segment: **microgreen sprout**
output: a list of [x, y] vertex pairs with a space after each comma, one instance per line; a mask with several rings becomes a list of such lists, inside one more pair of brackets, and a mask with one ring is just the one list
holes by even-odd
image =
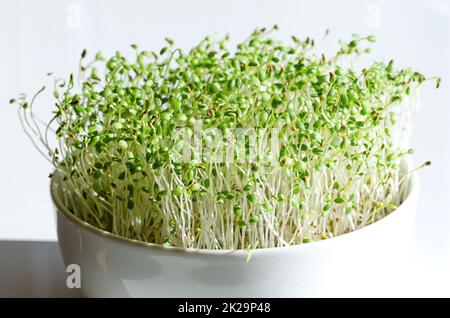
[[[42, 153], [47, 154], [55, 169], [53, 177], [58, 177], [59, 196], [66, 208], [77, 217], [99, 228], [127, 238], [171, 246], [210, 249], [244, 249], [275, 247], [305, 243], [337, 236], [374, 222], [393, 211], [404, 200], [399, 163], [413, 151], [399, 146], [398, 137], [394, 132], [399, 125], [408, 125], [416, 90], [427, 78], [412, 69], [396, 69], [393, 62], [376, 61], [359, 71], [350, 66], [356, 57], [369, 52], [366, 46], [376, 40], [374, 36], [354, 36], [329, 58], [315, 50], [315, 40], [308, 38], [303, 40], [293, 35], [291, 44], [280, 43], [268, 35], [273, 29], [257, 29], [233, 51], [227, 48], [228, 37], [216, 40], [208, 36], [188, 52], [175, 48], [173, 40], [166, 38], [166, 46], [155, 52], [140, 50], [136, 44], [131, 45], [134, 54], [131, 60], [118, 52], [108, 59], [99, 51], [90, 62], [88, 50], [82, 50], [78, 73], [54, 85], [55, 114], [44, 131], [31, 110], [38, 92], [29, 103], [24, 94], [10, 102], [19, 105], [19, 113], [26, 129]], [[58, 146], [51, 146], [48, 136], [54, 126]], [[190, 160], [179, 160], [187, 150]], [[189, 128], [188, 133], [179, 134], [181, 128]], [[279, 147], [270, 147], [274, 137]], [[201, 131], [194, 129], [200, 121]]]

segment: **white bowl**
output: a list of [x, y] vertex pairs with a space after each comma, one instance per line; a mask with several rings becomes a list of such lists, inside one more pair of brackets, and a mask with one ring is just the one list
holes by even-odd
[[366, 291], [375, 287], [380, 278], [387, 280], [407, 252], [412, 231], [418, 193], [418, 177], [413, 173], [406, 190], [407, 196], [402, 204], [393, 212], [379, 221], [356, 231], [326, 240], [288, 247], [260, 249], [253, 251], [251, 260], [246, 262], [247, 252], [239, 250], [234, 251], [185, 249], [145, 243], [123, 238], [98, 229], [78, 219], [64, 208], [55, 193], [58, 189], [58, 183], [52, 180], [52, 195], [57, 211], [57, 230], [60, 248], [66, 265], [77, 264], [81, 267], [81, 290], [87, 297], [292, 297], [327, 296], [358, 296], [364, 287]]

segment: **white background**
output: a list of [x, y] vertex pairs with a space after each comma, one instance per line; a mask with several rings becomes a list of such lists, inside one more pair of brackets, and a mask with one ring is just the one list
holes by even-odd
[[[86, 47], [90, 52], [101, 50], [107, 55], [119, 50], [130, 53], [129, 44], [138, 43], [140, 48], [157, 49], [164, 45], [164, 36], [172, 37], [178, 46], [187, 49], [208, 34], [230, 34], [233, 42], [244, 40], [254, 27], [280, 25], [278, 38], [288, 41], [290, 35], [321, 37], [326, 28], [331, 30], [330, 43], [340, 38], [348, 39], [352, 33], [375, 34], [378, 39], [373, 51], [373, 58], [395, 59], [397, 65], [410, 66], [428, 75], [439, 75], [444, 79], [438, 91], [429, 82], [421, 91], [421, 108], [413, 123], [412, 145], [416, 150], [414, 160], [417, 165], [429, 159], [434, 164], [420, 172], [421, 188], [410, 265], [405, 270], [409, 277], [403, 288], [397, 290], [396, 296], [450, 296], [450, 144], [450, 40], [450, 1], [443, 0], [387, 1], [376, 0], [314, 1], [239, 1], [235, 0], [213, 1], [105, 1], [60, 1], [12, 1], [1, 0], [0, 7], [0, 240], [56, 240], [53, 212], [48, 189], [48, 174], [52, 169], [34, 149], [21, 130], [14, 107], [8, 105], [8, 100], [21, 92], [32, 94], [48, 81], [46, 73], [53, 70], [58, 76], [66, 76], [76, 68], [81, 50]], [[38, 115], [46, 120], [53, 108], [50, 96], [42, 97], [36, 107]], [[386, 293], [392, 290], [392, 286], [386, 285]]]

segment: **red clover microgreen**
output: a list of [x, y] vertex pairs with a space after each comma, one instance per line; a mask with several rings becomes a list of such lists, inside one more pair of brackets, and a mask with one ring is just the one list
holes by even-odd
[[[374, 62], [359, 72], [348, 65], [359, 55], [370, 52], [363, 45], [375, 41], [375, 36], [361, 37], [355, 34], [349, 42], [343, 42], [335, 55], [327, 59], [324, 54], [314, 53], [315, 40], [292, 37], [293, 44], [285, 45], [268, 36], [271, 29], [257, 29], [234, 50], [227, 50], [228, 37], [218, 40], [207, 37], [187, 53], [174, 47], [174, 40], [166, 39], [167, 45], [157, 52], [142, 51], [133, 43], [134, 59], [130, 60], [118, 52], [108, 59], [98, 52], [90, 62], [86, 49], [81, 54], [78, 76], [54, 83], [55, 115], [43, 132], [32, 111], [37, 93], [29, 103], [24, 95], [10, 101], [19, 105], [19, 113], [29, 136], [41, 143], [40, 152], [48, 153], [60, 182], [62, 203], [77, 217], [99, 228], [127, 238], [173, 246], [214, 249], [240, 249], [263, 248], [305, 243], [336, 236], [360, 228], [381, 218], [396, 208], [403, 201], [398, 163], [413, 151], [400, 147], [394, 133], [399, 124], [408, 124], [416, 89], [427, 78], [411, 69], [396, 69], [393, 62]], [[56, 124], [57, 148], [50, 146], [48, 135]], [[269, 145], [274, 138], [280, 144], [276, 151]], [[187, 150], [190, 160], [179, 160]], [[191, 128], [181, 135], [180, 128]], [[201, 131], [194, 129], [200, 121]]]

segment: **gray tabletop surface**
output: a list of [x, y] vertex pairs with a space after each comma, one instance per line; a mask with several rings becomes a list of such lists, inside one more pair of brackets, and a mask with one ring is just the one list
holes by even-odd
[[6, 241], [0, 241], [0, 297], [81, 297], [79, 290], [66, 288], [66, 272], [57, 242]]

